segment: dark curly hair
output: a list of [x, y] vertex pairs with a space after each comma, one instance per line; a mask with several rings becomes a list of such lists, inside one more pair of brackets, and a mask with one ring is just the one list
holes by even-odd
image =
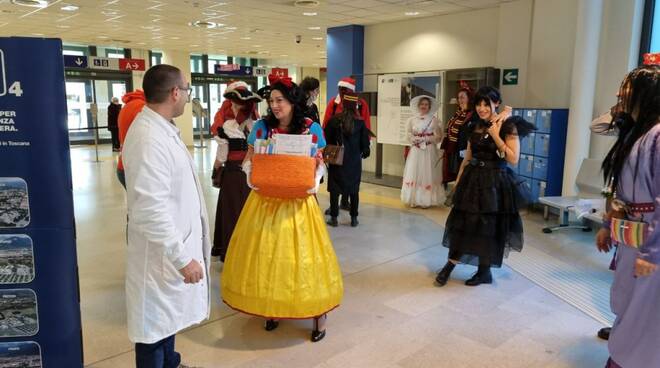
[[[281, 92], [284, 98], [292, 104], [293, 117], [289, 126], [288, 134], [301, 134], [307, 126], [304, 113], [306, 109], [303, 90], [293, 82], [291, 89], [279, 81], [269, 87], [269, 97], [272, 93], [272, 91], [276, 90]], [[269, 130], [277, 128], [279, 125], [279, 121], [272, 112], [269, 104], [267, 115], [263, 118]]]
[[[611, 181], [612, 189], [616, 189], [626, 160], [637, 140], [659, 123], [660, 115], [660, 65], [647, 65], [636, 68], [625, 77], [620, 86], [617, 105], [613, 109], [613, 119], [611, 123], [611, 129], [618, 128], [619, 134], [617, 140], [603, 161], [602, 167], [605, 182]], [[637, 112], [637, 118], [633, 119], [633, 112]]]

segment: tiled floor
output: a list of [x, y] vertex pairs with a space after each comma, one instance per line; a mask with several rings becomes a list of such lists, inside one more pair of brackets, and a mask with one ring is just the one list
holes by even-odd
[[[178, 335], [177, 346], [187, 363], [205, 367], [381, 367], [385, 368], [536, 367], [602, 367], [607, 357], [606, 344], [595, 337], [595, 333], [603, 324], [549, 292], [508, 267], [494, 271], [496, 283], [469, 289], [461, 283], [475, 270], [466, 266], [458, 267], [447, 287], [438, 288], [433, 285], [434, 274], [445, 262], [446, 249], [440, 245], [447, 209], [409, 210], [400, 205], [397, 190], [365, 184], [362, 189], [360, 227], [341, 226], [330, 231], [345, 278], [345, 294], [342, 306], [329, 316], [327, 338], [316, 344], [309, 342], [310, 321], [282, 322], [280, 328], [272, 332], [263, 331], [261, 320], [234, 312], [219, 301], [220, 263], [214, 263], [212, 318], [207, 322]], [[133, 351], [126, 332], [124, 288], [125, 252], [125, 195], [114, 175], [114, 160], [108, 146], [103, 146], [100, 163], [94, 162], [94, 151], [86, 147], [73, 148], [72, 152], [84, 338], [85, 362], [89, 367], [133, 367]], [[580, 277], [587, 282], [602, 280], [595, 287], [606, 289], [608, 256], [595, 254], [589, 234], [568, 233], [541, 235], [542, 219], [536, 213], [526, 216], [526, 244], [535, 260], [550, 256], [584, 272]], [[192, 151], [203, 179], [209, 214], [214, 215], [218, 191], [210, 186], [211, 148]], [[561, 279], [555, 283], [570, 288], [571, 279]], [[327, 195], [319, 196], [323, 209], [327, 203]], [[349, 219], [345, 217], [339, 220], [345, 224]]]

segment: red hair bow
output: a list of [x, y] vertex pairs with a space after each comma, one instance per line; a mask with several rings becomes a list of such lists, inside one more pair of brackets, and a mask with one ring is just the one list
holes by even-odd
[[271, 86], [277, 83], [281, 83], [287, 87], [287, 88], [291, 88], [293, 87], [293, 83], [291, 78], [289, 77], [282, 77], [272, 74], [271, 73], [268, 77], [269, 83]]

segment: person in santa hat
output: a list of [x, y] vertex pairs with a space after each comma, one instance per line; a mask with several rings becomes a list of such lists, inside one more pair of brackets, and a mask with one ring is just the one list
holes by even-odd
[[[343, 97], [346, 92], [351, 92], [355, 93], [356, 89], [356, 83], [355, 79], [348, 77], [343, 77], [338, 83], [338, 94], [328, 102], [325, 112], [322, 127], [325, 128], [332, 117], [342, 112], [343, 108]], [[368, 104], [363, 98], [359, 98], [356, 107], [356, 115], [363, 120], [368, 132], [373, 136], [371, 132], [370, 117], [370, 110]], [[350, 206], [348, 196], [343, 196], [342, 194], [340, 208], [347, 211], [350, 210]], [[330, 215], [330, 208], [325, 211], [325, 215]]]
[[[332, 117], [343, 110], [342, 99], [345, 92], [350, 91], [355, 93], [356, 89], [356, 82], [353, 78], [345, 77], [338, 82], [338, 94], [332, 99], [328, 103], [326, 108], [322, 125], [324, 128]], [[363, 98], [359, 98], [356, 108], [357, 113], [365, 123], [366, 128], [371, 131], [370, 118], [370, 112], [368, 104]]]
[[214, 241], [212, 251], [212, 256], [218, 256], [224, 262], [231, 237], [241, 212], [250, 192], [246, 179], [245, 173], [241, 170], [241, 165], [246, 155], [248, 149], [247, 138], [258, 115], [255, 104], [262, 100], [257, 94], [251, 91], [245, 82], [239, 81], [229, 84], [223, 96], [225, 99], [222, 106], [216, 114], [212, 128], [218, 147], [212, 178], [214, 186], [220, 189], [217, 205], [215, 224]]

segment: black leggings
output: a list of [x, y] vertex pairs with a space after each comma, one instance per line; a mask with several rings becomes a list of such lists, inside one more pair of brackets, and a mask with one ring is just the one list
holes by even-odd
[[[345, 193], [342, 197], [350, 199], [350, 213], [351, 217], [357, 217], [358, 215], [359, 197], [359, 193], [355, 193], [347, 195]], [[340, 193], [336, 192], [330, 192], [330, 216], [337, 217], [339, 213], [339, 199]]]

